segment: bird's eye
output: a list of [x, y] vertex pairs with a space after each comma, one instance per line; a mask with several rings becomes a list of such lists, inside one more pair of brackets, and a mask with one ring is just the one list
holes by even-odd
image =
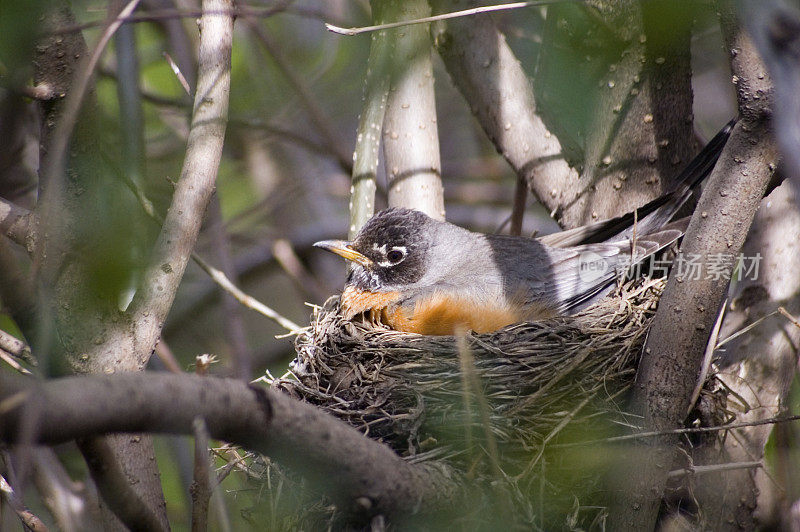
[[406, 252], [404, 248], [400, 247], [395, 247], [388, 251], [386, 257], [390, 263], [395, 264], [401, 261], [405, 258]]

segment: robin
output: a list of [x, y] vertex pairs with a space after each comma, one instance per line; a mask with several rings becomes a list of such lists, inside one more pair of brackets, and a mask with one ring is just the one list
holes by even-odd
[[418, 211], [402, 208], [391, 208], [378, 213], [365, 224], [352, 242], [333, 240], [317, 242], [315, 246], [331, 251], [354, 263], [340, 299], [345, 319], [364, 313], [396, 330], [431, 335], [453, 334], [458, 328], [470, 329], [478, 333], [490, 332], [514, 323], [572, 314], [595, 302], [613, 289], [616, 281], [628, 268], [674, 243], [684, 234], [689, 218], [666, 224], [692, 194], [692, 189], [710, 173], [733, 126], [732, 120], [684, 170], [676, 190], [624, 216], [540, 238], [476, 233], [446, 222], [435, 220]]

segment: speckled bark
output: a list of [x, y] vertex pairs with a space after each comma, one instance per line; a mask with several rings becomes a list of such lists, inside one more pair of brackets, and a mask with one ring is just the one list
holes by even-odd
[[[800, 195], [795, 184], [787, 180], [762, 201], [742, 253], [748, 258], [760, 257], [757, 275], [746, 276], [737, 286], [729, 307], [720, 337], [725, 338], [782, 306], [794, 316], [800, 315], [800, 277], [796, 274], [800, 259]], [[754, 421], [779, 416], [787, 411], [791, 383], [796, 371], [800, 330], [782, 314], [770, 317], [751, 330], [735, 339], [720, 353], [719, 376], [739, 397], [729, 397], [732, 412], [743, 398], [750, 410], [737, 414], [737, 421]], [[758, 528], [757, 513], [764, 525], [779, 525], [779, 491], [793, 473], [776, 467], [770, 479], [763, 469], [745, 469], [721, 473], [712, 478], [698, 479], [695, 492], [703, 514], [703, 525], [710, 530], [752, 530]], [[722, 443], [715, 440], [710, 445], [696, 449], [692, 458], [696, 464], [751, 461], [763, 459], [766, 442], [775, 428], [772, 424], [732, 430]]]
[[[349, 238], [354, 238], [358, 231], [374, 213], [376, 185], [376, 175], [379, 163], [379, 150], [390, 80], [391, 58], [391, 43], [387, 29], [372, 33], [365, 83], [364, 105], [360, 114], [353, 160], [352, 182], [349, 207], [350, 215]], [[377, 1], [372, 4], [373, 22], [377, 24], [387, 21], [391, 13], [385, 10], [389, 3]]]
[[[709, 257], [718, 257], [723, 267], [732, 268], [777, 162], [777, 153], [769, 123], [771, 108], [771, 87], [762, 65], [751, 44], [732, 24], [732, 19], [723, 17], [737, 87], [741, 121], [737, 125], [705, 189], [690, 223], [680, 251], [683, 257], [696, 257], [701, 264], [709, 264]], [[687, 414], [690, 398], [698, 379], [706, 343], [728, 286], [728, 280], [704, 274], [701, 279], [682, 279], [673, 271], [649, 334], [637, 376], [633, 404], [634, 410], [642, 414], [644, 428], [651, 430], [670, 430], [680, 426]], [[638, 447], [622, 467], [621, 484], [610, 513], [612, 529], [652, 529], [655, 524], [663, 490], [676, 449], [677, 437], [664, 437]]]
[[[628, 212], [670, 189], [673, 179], [696, 151], [692, 131], [692, 98], [689, 53], [690, 24], [685, 15], [667, 2], [646, 2], [643, 14], [636, 1], [608, 4], [597, 1], [589, 11], [574, 5], [550, 6], [536, 83], [545, 102], [538, 105], [528, 78], [502, 36], [487, 15], [457, 19], [435, 26], [433, 32], [438, 50], [454, 82], [464, 96], [484, 130], [520, 177], [524, 178], [537, 199], [553, 212], [562, 227], [569, 228]], [[569, 90], [568, 85], [590, 75], [597, 85], [571, 105], [587, 105], [590, 109], [583, 132], [570, 139], [561, 113], [550, 105], [547, 92]], [[570, 73], [549, 90], [540, 80], [554, 70], [570, 70], [570, 65], [555, 50], [587, 48], [589, 65], [581, 64], [581, 69]], [[442, 12], [465, 8], [463, 1], [432, 1], [435, 12]], [[659, 21], [672, 16], [676, 22], [667, 33]], [[567, 164], [566, 155], [574, 166], [583, 168], [580, 175]]]
[[[433, 25], [431, 30], [437, 50], [442, 58], [454, 84], [461, 93], [487, 135], [518, 175], [526, 181], [535, 197], [551, 210], [560, 209], [571, 197], [571, 188], [578, 175], [563, 158], [561, 145], [555, 135], [551, 134], [538, 114], [533, 91], [527, 76], [502, 35], [488, 16], [477, 16], [451, 20]], [[471, 7], [472, 3], [453, 0], [435, 0], [430, 3], [435, 13], [454, 11]]]
[[[34, 339], [37, 354], [64, 357], [77, 373], [110, 373], [142, 370], [153, 351], [199, 231], [203, 215], [214, 186], [225, 131], [229, 85], [232, 18], [226, 15], [209, 15], [201, 18], [200, 73], [184, 168], [160, 236], [150, 256], [151, 265], [142, 265], [144, 281], [127, 311], [119, 310], [119, 290], [130, 280], [123, 274], [130, 269], [128, 254], [139, 236], [126, 234], [134, 227], [129, 218], [140, 213], [134, 198], [102, 160], [98, 132], [94, 129], [91, 93], [86, 99], [78, 87], [90, 87], [86, 63], [75, 64], [87, 54], [79, 33], [50, 35], [36, 49], [36, 81], [68, 94], [64, 102], [47, 102], [41, 171], [44, 188], [37, 210], [42, 224], [42, 238], [37, 241], [34, 265], [43, 288], [41, 317], [48, 321], [50, 336]], [[132, 488], [167, 529], [166, 513], [151, 441], [145, 435], [132, 442], [130, 437], [107, 437]], [[223, 0], [206, 0], [204, 9], [213, 13], [229, 13], [233, 4]], [[70, 24], [68, 12], [57, 9], [51, 23], [57, 27]], [[111, 284], [102, 284], [107, 275]]]
[[[542, 112], [547, 124], [562, 136], [564, 124], [559, 125], [559, 108], [548, 105], [561, 90], [563, 76], [574, 76], [577, 84], [591, 82], [575, 105], [586, 107], [585, 116], [577, 118], [576, 149], [582, 150], [580, 179], [569, 182], [559, 190], [560, 224], [568, 228], [611, 217], [630, 211], [672, 189], [674, 179], [696, 152], [692, 128], [693, 123], [690, 55], [691, 11], [662, 0], [642, 2], [628, 0], [623, 2], [592, 2], [589, 9], [573, 5], [553, 6], [548, 9], [547, 26], [538, 68], [537, 87], [543, 98]], [[565, 73], [565, 54], [569, 54], [566, 69], [576, 69]]]
[[[389, 37], [392, 42], [393, 67], [383, 127], [383, 143], [388, 183], [388, 206], [413, 208], [421, 211], [436, 219], [444, 220], [445, 211], [442, 184], [438, 134], [431, 55], [431, 44], [428, 25], [415, 25], [389, 31]], [[398, 20], [421, 18], [431, 15], [427, 0], [391, 0], [396, 6], [391, 8]]]

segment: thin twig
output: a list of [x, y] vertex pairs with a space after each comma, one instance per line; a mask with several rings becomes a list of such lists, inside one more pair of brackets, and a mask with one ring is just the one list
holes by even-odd
[[4, 477], [0, 475], [0, 492], [18, 516], [23, 524], [24, 528], [31, 530], [33, 532], [47, 532], [48, 528], [37, 516], [27, 509], [19, 498], [14, 490]]
[[[212, 448], [211, 451], [218, 457], [226, 461], [226, 464], [219, 471], [216, 477], [215, 486], [219, 486], [230, 474], [234, 469], [238, 469], [249, 476], [252, 476], [251, 470], [247, 465], [245, 461], [245, 457], [240, 455], [235, 448], [231, 448], [230, 444], [226, 444], [221, 448]], [[223, 455], [223, 450], [225, 452], [227, 456]], [[231, 460], [230, 456], [234, 457]]]
[[327, 23], [325, 25], [328, 30], [334, 33], [351, 36], [363, 33], [400, 27], [410, 25], [426, 23], [455, 18], [468, 16], [485, 13], [516, 9], [527, 7], [538, 6], [570, 2], [582, 2], [582, 0], [540, 0], [536, 1], [518, 2], [513, 3], [478, 7], [459, 11], [432, 16], [406, 21], [401, 21], [362, 27], [344, 28]]
[[793, 415], [785, 417], [774, 417], [756, 421], [735, 423], [710, 427], [696, 427], [670, 430], [668, 431], [651, 431], [606, 438], [559, 444], [555, 444], [550, 447], [554, 448], [563, 448], [610, 443], [663, 436], [668, 435], [674, 435], [715, 432], [740, 428], [747, 427], [796, 421], [800, 420], [800, 415]]
[[520, 177], [516, 181], [512, 211], [510, 219], [510, 234], [518, 236], [521, 235], [528, 191], [528, 186], [526, 180]]
[[0, 348], [0, 360], [2, 360], [14, 369], [20, 373], [24, 375], [31, 375], [31, 372], [20, 365], [11, 354], [4, 350]]
[[[229, 293], [222, 293], [223, 323], [223, 333], [229, 348], [235, 375], [245, 381], [252, 380], [252, 357], [243, 315], [243, 309]], [[208, 211], [208, 230], [212, 244], [216, 252], [216, 258], [221, 270], [234, 284], [237, 280], [236, 272], [231, 253], [230, 236], [223, 221], [219, 195], [212, 198]]]
[[[140, 86], [138, 89], [141, 96], [142, 100], [156, 106], [176, 108], [186, 110], [191, 108], [191, 100], [184, 98], [173, 98], [161, 95], [150, 91]], [[120, 82], [118, 73], [115, 69], [111, 68], [107, 65], [99, 65], [97, 69], [98, 74], [103, 77], [109, 78], [118, 83]]]
[[257, 39], [272, 58], [280, 71], [293, 88], [304, 108], [322, 136], [326, 145], [335, 156], [341, 166], [348, 166], [353, 156], [342, 141], [342, 136], [334, 126], [333, 122], [314, 96], [309, 85], [296, 70], [295, 63], [289, 60], [285, 54], [285, 47], [276, 41], [253, 20], [246, 20], [247, 24]]
[[475, 371], [473, 356], [468, 344], [465, 330], [459, 330], [456, 335], [456, 339], [461, 369], [464, 403], [466, 411], [466, 428], [469, 433], [472, 422], [470, 408], [470, 395], [474, 398], [477, 404], [479, 417], [484, 431], [487, 449], [494, 475], [498, 480], [504, 477], [502, 470], [500, 466], [498, 445], [491, 428], [491, 422], [489, 414], [489, 407], [481, 388], [480, 381]]
[[780, 306], [777, 311], [781, 314], [797, 327], [800, 328], [800, 321], [791, 314], [782, 306]]
[[172, 351], [166, 343], [163, 338], [161, 338], [155, 348], [155, 353], [156, 355], [170, 372], [178, 374], [183, 373]]
[[183, 88], [187, 95], [192, 96], [192, 91], [187, 80], [176, 63], [172, 58], [168, 52], [164, 51], [162, 54], [167, 61], [176, 77]]
[[[245, 293], [235, 286], [223, 272], [211, 266], [195, 252], [191, 252], [191, 258], [202, 270], [206, 272], [217, 285], [230, 294], [240, 303], [246, 307], [256, 311], [279, 324], [290, 332], [297, 331], [302, 327], [281, 315], [271, 308]], [[164, 220], [155, 210], [152, 203], [141, 188], [137, 184], [122, 176], [125, 182], [135, 195], [140, 205], [148, 216], [160, 224], [164, 225]]]
[[197, 417], [193, 423], [195, 441], [194, 450], [194, 478], [190, 490], [192, 504], [191, 521], [191, 532], [201, 532], [208, 529], [208, 517], [209, 501], [211, 496], [209, 476], [209, 437], [207, 427], [202, 417]]
[[253, 310], [276, 322], [290, 332], [299, 331], [302, 327], [281, 315], [269, 307], [252, 297], [242, 291], [231, 282], [224, 273], [208, 264], [195, 253], [192, 253], [192, 258], [215, 282], [244, 306]]
[[273, 244], [272, 249], [273, 255], [280, 266], [302, 291], [308, 296], [320, 303], [325, 301], [330, 294], [330, 292], [323, 288], [320, 283], [304, 266], [297, 255], [291, 243], [287, 239], [279, 238]]
[[352, 159], [342, 161], [332, 148], [326, 144], [319, 143], [301, 134], [284, 127], [275, 124], [247, 118], [236, 118], [231, 120], [231, 126], [244, 127], [261, 130], [270, 135], [270, 139], [273, 139], [279, 142], [291, 142], [309, 151], [322, 155], [329, 156], [335, 160], [344, 173], [351, 174], [353, 170], [353, 164]]
[[[264, 18], [272, 16], [285, 10], [286, 6], [279, 5], [261, 9], [242, 7], [227, 9], [206, 10], [200, 9], [166, 9], [135, 15], [130, 14], [126, 16], [117, 18], [123, 23], [156, 22], [164, 20], [201, 17], [205, 15], [225, 15], [237, 18], [243, 17]], [[74, 33], [104, 25], [103, 19], [84, 23], [70, 25], [50, 31], [49, 35], [61, 35], [69, 33]]]
[[[521, 479], [530, 474], [530, 473], [543, 455], [546, 447], [551, 440], [572, 421], [573, 418], [596, 396], [590, 395], [585, 398], [562, 419], [548, 434], [539, 446], [539, 450], [537, 454], [529, 463], [526, 467], [525, 470], [516, 477], [517, 480]], [[558, 447], [558, 445], [554, 445], [550, 447]]]
[[0, 348], [15, 357], [20, 359], [29, 364], [36, 366], [38, 361], [32, 356], [30, 347], [26, 343], [21, 340], [2, 330], [0, 330]]
[[96, 501], [88, 502], [84, 495], [82, 483], [73, 481], [62, 464], [52, 447], [38, 446], [32, 452], [31, 460], [32, 464], [32, 479], [42, 501], [54, 519], [54, 528], [64, 531], [86, 530], [92, 528], [90, 519], [88, 515], [89, 509]]
[[715, 350], [720, 348], [729, 342], [752, 329], [757, 326], [762, 322], [772, 316], [773, 316], [780, 311], [776, 310], [758, 319], [749, 325], [731, 334], [721, 341], [715, 346]]
[[691, 413], [700, 395], [705, 384], [707, 375], [712, 363], [713, 355], [720, 331], [724, 318], [728, 300], [726, 299], [722, 304], [707, 344], [705, 350], [700, 372], [687, 409], [687, 416]]
[[759, 461], [750, 461], [748, 462], [737, 462], [720, 464], [696, 466], [691, 466], [682, 469], [670, 471], [668, 474], [668, 478], [672, 479], [690, 475], [696, 475], [717, 472], [721, 472], [741, 469], [758, 468], [763, 467], [763, 462]]

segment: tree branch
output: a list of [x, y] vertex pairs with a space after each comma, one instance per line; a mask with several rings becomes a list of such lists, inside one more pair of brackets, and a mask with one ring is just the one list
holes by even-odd
[[[349, 209], [350, 213], [349, 238], [353, 238], [374, 212], [376, 185], [376, 177], [379, 161], [380, 133], [383, 125], [390, 79], [391, 50], [389, 36], [385, 30], [372, 35], [365, 79], [364, 105], [359, 118], [356, 142], [353, 158], [351, 194]], [[383, 2], [374, 3], [372, 12], [374, 21], [379, 23], [384, 21]]]
[[581, 166], [580, 179], [566, 181], [557, 191], [561, 210], [559, 220], [562, 226], [569, 228], [617, 216], [640, 206], [672, 189], [679, 170], [691, 157], [695, 149], [692, 131], [692, 99], [690, 53], [691, 10], [686, 6], [663, 0], [603, 2], [589, 1], [585, 8], [563, 3], [549, 8], [537, 69], [536, 92], [544, 121], [571, 152], [573, 163]]
[[168, 524], [162, 521], [159, 517], [144, 501], [140, 494], [133, 489], [126, 469], [118, 462], [114, 439], [92, 436], [77, 439], [78, 446], [86, 461], [90, 474], [106, 504], [126, 527], [132, 530], [146, 530], [161, 531], [168, 530]]
[[34, 532], [47, 532], [48, 528], [41, 520], [38, 516], [25, 507], [24, 503], [15, 490], [1, 475], [0, 477], [0, 495], [14, 511], [22, 522], [24, 529]]
[[[406, 28], [402, 30], [386, 30], [394, 58], [391, 70], [391, 79], [382, 131], [388, 192], [388, 203], [390, 207], [398, 206], [419, 210], [436, 219], [444, 220], [445, 211], [441, 178], [441, 168], [429, 33], [428, 27], [423, 25]], [[426, 0], [379, 1], [387, 6], [382, 8], [386, 17], [394, 19], [412, 19], [431, 13]]]
[[[747, 276], [737, 284], [723, 326], [726, 337], [764, 316], [765, 320], [745, 333], [734, 338], [719, 355], [717, 378], [749, 405], [749, 409], [737, 416], [737, 420], [755, 422], [781, 415], [791, 403], [790, 392], [797, 365], [797, 346], [800, 341], [800, 328], [775, 309], [785, 305], [792, 314], [800, 313], [800, 279], [795, 272], [800, 259], [800, 213], [797, 183], [787, 180], [761, 202], [752, 228], [742, 250], [744, 258], [759, 258], [760, 265], [757, 277]], [[757, 529], [753, 508], [758, 507], [760, 523], [769, 522], [772, 508], [763, 504], [773, 492], [780, 489], [763, 471], [734, 471], [726, 474], [712, 482], [698, 483], [695, 493], [703, 511], [704, 525], [709, 529], [720, 530]], [[724, 440], [713, 440], [692, 450], [695, 464], [714, 464], [727, 461], [737, 462], [760, 460], [764, 457], [765, 447], [774, 427], [769, 424], [733, 429]]]
[[[733, 31], [728, 46], [732, 53], [732, 70], [737, 83], [741, 120], [736, 126], [711, 176], [689, 225], [680, 250], [682, 257], [698, 257], [701, 264], [707, 264], [709, 257], [717, 257], [729, 275], [777, 163], [777, 153], [768, 120], [771, 112], [771, 89], [765, 71], [749, 40], [741, 32]], [[674, 269], [661, 301], [645, 346], [634, 389], [633, 410], [643, 415], [645, 428], [651, 430], [669, 430], [678, 427], [685, 418], [691, 394], [695, 386], [707, 341], [728, 285], [728, 278], [708, 276], [698, 280], [677, 278]], [[638, 447], [632, 460], [627, 456], [628, 465], [621, 474], [629, 473], [627, 481], [622, 481], [610, 513], [613, 529], [652, 529], [655, 523], [662, 493], [675, 451], [676, 436], [657, 439], [650, 448]], [[734, 20], [729, 15], [725, 22], [730, 25]]]
[[41, 383], [0, 374], [0, 437], [7, 442], [15, 441], [24, 423], [35, 423], [33, 434], [38, 443], [55, 444], [73, 439], [112, 432], [158, 432], [191, 434], [196, 417], [204, 418], [211, 437], [239, 444], [284, 462], [321, 482], [328, 493], [342, 505], [341, 509], [361, 516], [388, 515], [433, 507], [453, 496], [454, 488], [443, 473], [432, 466], [413, 465], [404, 461], [385, 445], [369, 439], [355, 429], [307, 404], [293, 400], [279, 392], [231, 379], [160, 373], [127, 373], [109, 376], [68, 377]]
[[197, 417], [193, 422], [194, 440], [194, 458], [193, 479], [190, 490], [192, 505], [191, 516], [192, 532], [205, 532], [208, 528], [208, 513], [211, 490], [210, 480], [209, 437], [204, 420]]
[[[577, 173], [571, 169], [563, 157], [561, 145], [556, 137], [550, 133], [542, 120], [536, 113], [536, 101], [527, 76], [502, 35], [487, 16], [453, 20], [431, 28], [434, 42], [454, 83], [470, 106], [484, 131], [519, 176], [527, 181], [538, 201], [552, 211], [562, 205], [564, 199], [559, 195], [568, 179], [577, 179]], [[434, 12], [453, 11], [456, 7], [455, 0], [436, 0], [431, 2]]]
[[[147, 345], [154, 346], [171, 305], [199, 232], [201, 221], [213, 191], [222, 150], [226, 125], [230, 87], [230, 72], [233, 20], [229, 14], [206, 14], [200, 21], [201, 36], [199, 55], [199, 72], [191, 126], [183, 168], [168, 212], [149, 264], [145, 271], [143, 286], [131, 304], [131, 312], [138, 327], [137, 336]], [[233, 9], [231, 0], [204, 0], [203, 11], [228, 13]]]
[[4, 235], [14, 242], [24, 247], [30, 252], [34, 249], [34, 241], [32, 229], [34, 225], [34, 216], [33, 212], [18, 206], [0, 197], [0, 234]]

